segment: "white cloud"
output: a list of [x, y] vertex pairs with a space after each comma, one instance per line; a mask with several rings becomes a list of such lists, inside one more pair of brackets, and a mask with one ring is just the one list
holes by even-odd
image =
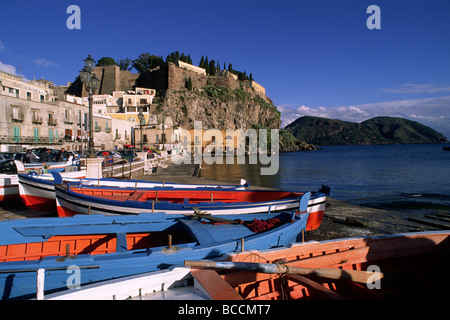
[[450, 85], [445, 85], [433, 83], [425, 84], [417, 84], [409, 83], [401, 85], [396, 88], [383, 88], [379, 90], [390, 93], [396, 93], [409, 94], [411, 93], [416, 94], [433, 93], [446, 92], [450, 92]]
[[15, 72], [17, 72], [17, 70], [15, 66], [11, 65], [5, 64], [0, 61], [0, 71], [2, 71], [10, 74], [17, 75], [19, 75]]
[[33, 64], [34, 63], [39, 66], [49, 67], [50, 66], [58, 66], [54, 62], [50, 60], [50, 61], [44, 58], [37, 58], [33, 60]]
[[391, 101], [376, 103], [353, 105], [354, 106], [317, 107], [309, 107], [304, 105], [297, 107], [290, 105], [283, 105], [283, 111], [281, 113], [282, 127], [284, 127], [301, 116], [315, 116], [354, 122], [360, 122], [378, 116], [386, 116], [399, 117], [417, 121], [434, 129], [442, 133], [448, 138], [450, 138], [450, 95], [438, 98], [416, 99]]
[[5, 46], [0, 39], [0, 53], [6, 51], [6, 47]]

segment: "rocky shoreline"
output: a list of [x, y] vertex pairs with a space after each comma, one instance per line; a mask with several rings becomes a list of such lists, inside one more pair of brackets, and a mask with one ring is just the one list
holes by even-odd
[[[312, 231], [306, 232], [305, 241], [313, 240], [318, 241], [352, 237], [361, 237], [394, 234], [404, 233], [418, 231], [437, 230], [430, 226], [425, 226], [408, 220], [394, 211], [366, 207], [355, 205], [342, 201], [327, 197], [325, 215], [321, 226], [317, 229]], [[198, 177], [198, 171], [195, 164], [182, 164], [180, 165], [170, 165], [154, 174], [142, 177], [142, 179], [154, 181], [160, 181], [180, 183], [190, 183], [210, 185], [213, 184], [231, 184], [226, 182], [210, 180]], [[46, 214], [28, 209], [22, 204], [20, 200], [4, 203], [0, 205], [0, 220], [56, 216], [56, 214]], [[255, 186], [251, 186], [250, 189], [268, 189], [261, 187]]]

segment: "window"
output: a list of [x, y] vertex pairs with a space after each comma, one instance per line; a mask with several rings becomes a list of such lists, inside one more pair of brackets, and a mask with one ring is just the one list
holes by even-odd
[[32, 97], [31, 92], [27, 92], [27, 100], [31, 101], [32, 99]]
[[54, 142], [54, 130], [52, 129], [48, 129], [49, 141], [50, 142]]
[[33, 138], [34, 142], [39, 142], [39, 136], [40, 136], [39, 132], [39, 128], [33, 128]]
[[140, 104], [147, 104], [147, 99], [140, 99]]
[[19, 119], [19, 108], [17, 107], [13, 107], [12, 110], [12, 118], [15, 119]]
[[14, 141], [18, 143], [19, 141], [20, 143], [20, 127], [13, 127], [13, 133]]
[[44, 95], [40, 95], [40, 102], [44, 102], [45, 98]]

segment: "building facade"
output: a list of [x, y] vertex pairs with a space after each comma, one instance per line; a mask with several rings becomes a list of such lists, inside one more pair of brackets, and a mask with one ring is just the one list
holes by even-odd
[[[6, 73], [0, 71], [0, 152], [22, 152], [26, 149], [31, 148], [45, 147], [57, 149], [63, 147], [67, 150], [74, 150], [81, 151], [86, 148], [89, 136], [89, 111], [87, 98], [83, 98], [67, 95], [62, 98], [55, 93], [55, 86], [51, 82], [44, 80], [25, 81], [20, 77]], [[97, 150], [113, 149], [131, 143], [131, 132], [135, 124], [130, 121], [123, 121], [115, 119], [108, 114], [107, 106], [113, 104], [113, 99], [103, 96], [99, 96], [93, 106], [94, 111], [93, 116], [94, 146]]]

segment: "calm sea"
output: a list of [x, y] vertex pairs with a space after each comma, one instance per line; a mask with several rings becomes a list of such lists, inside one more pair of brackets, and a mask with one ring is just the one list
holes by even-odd
[[201, 177], [222, 181], [238, 182], [242, 178], [247, 180], [250, 184], [286, 190], [303, 191], [316, 191], [323, 184], [331, 186], [333, 198], [367, 206], [424, 213], [442, 211], [450, 212], [450, 151], [443, 151], [441, 147], [450, 145], [434, 144], [416, 144], [410, 145], [337, 146], [329, 146], [322, 149], [310, 152], [293, 152], [280, 154], [279, 163], [279, 170], [276, 175], [268, 176], [260, 175], [260, 165], [240, 164], [228, 165], [224, 164], [202, 165]]

